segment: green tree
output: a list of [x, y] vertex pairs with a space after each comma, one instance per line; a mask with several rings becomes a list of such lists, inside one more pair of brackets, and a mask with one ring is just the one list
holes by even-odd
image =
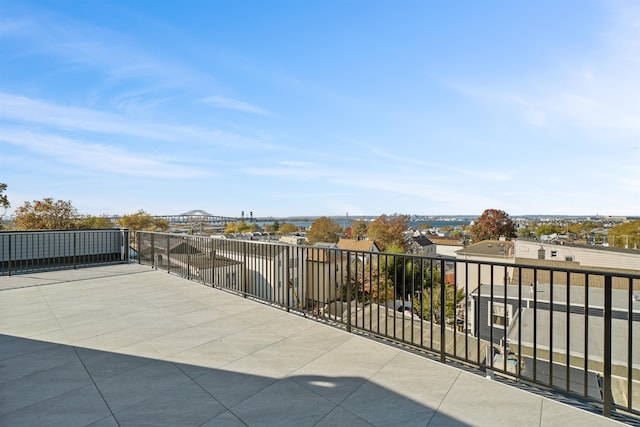
[[528, 227], [522, 227], [517, 230], [517, 237], [523, 237], [521, 238], [530, 237], [534, 234], [532, 230]]
[[0, 183], [0, 207], [6, 209], [10, 207], [10, 203], [8, 199], [6, 194], [2, 194], [6, 191], [8, 185], [4, 183]]
[[[441, 319], [441, 289], [442, 287], [440, 283], [434, 283], [434, 285], [425, 289], [422, 295], [415, 297], [413, 301], [415, 308], [422, 317], [436, 323], [440, 323]], [[455, 311], [455, 306], [464, 299], [464, 291], [460, 288], [456, 293], [454, 285], [446, 285], [445, 298], [445, 319], [453, 319]]]
[[564, 227], [561, 226], [556, 224], [543, 224], [539, 226], [535, 229], [535, 233], [537, 237], [539, 237], [543, 235], [548, 235], [556, 233], [561, 234], [564, 232]]
[[376, 242], [382, 251], [388, 251], [388, 248], [394, 246], [404, 249], [406, 244], [404, 234], [407, 230], [408, 217], [405, 215], [393, 214], [395, 215], [387, 215], [383, 214], [377, 218], [368, 226], [367, 233], [368, 238]]
[[137, 213], [122, 216], [118, 222], [120, 226], [133, 230], [146, 231], [165, 231], [169, 229], [168, 221], [163, 219], [153, 217], [145, 211], [141, 209]]
[[[4, 183], [0, 183], [0, 208], [3, 208], [2, 214], [0, 215], [0, 219], [4, 214], [4, 213], [9, 206], [10, 208], [10, 204], [6, 194], [2, 194], [6, 191], [7, 186], [8, 185]], [[0, 229], [1, 231], [4, 227], [2, 223], [0, 223]]]
[[307, 240], [308, 244], [312, 245], [318, 242], [337, 243], [339, 240], [341, 232], [342, 231], [340, 226], [329, 218], [324, 216], [315, 220], [312, 224], [307, 234]]
[[232, 221], [228, 223], [225, 229], [224, 234], [228, 234], [235, 233], [236, 231], [236, 223]]
[[515, 225], [507, 213], [501, 210], [493, 209], [486, 209], [480, 217], [478, 217], [471, 228], [471, 233], [475, 241], [479, 241], [492, 239], [496, 239], [502, 236], [509, 238], [514, 237]]

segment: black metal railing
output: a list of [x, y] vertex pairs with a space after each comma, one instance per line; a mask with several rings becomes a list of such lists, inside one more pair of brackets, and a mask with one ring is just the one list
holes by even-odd
[[50, 231], [46, 230], [30, 231], [0, 231], [0, 276], [32, 272], [42, 270], [49, 270], [75, 268], [88, 265], [121, 263], [128, 261], [128, 229], [98, 229], [96, 230], [68, 230]]
[[640, 416], [640, 276], [637, 272], [600, 269], [558, 268], [557, 264], [493, 262], [466, 259], [357, 251], [240, 240], [121, 230], [81, 230], [45, 232], [0, 232], [0, 275], [49, 269], [74, 268], [81, 265], [106, 264], [128, 261], [130, 256], [142, 264], [293, 311], [354, 331], [363, 332], [434, 354], [443, 362], [454, 360], [484, 370], [488, 376], [498, 375], [553, 390], [601, 405], [603, 415], [610, 416], [615, 409]]
[[640, 415], [640, 275], [622, 272], [560, 268], [545, 266], [345, 250], [249, 241], [132, 231], [132, 244], [139, 262], [201, 282], [206, 285], [228, 290], [343, 326], [348, 331], [361, 331], [436, 354], [441, 361], [454, 360], [515, 380], [548, 388], [602, 405], [602, 412], [609, 417], [614, 408]]

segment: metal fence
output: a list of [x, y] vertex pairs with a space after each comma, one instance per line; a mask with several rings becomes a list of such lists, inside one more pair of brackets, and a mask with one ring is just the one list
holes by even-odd
[[561, 268], [525, 264], [503, 263], [299, 246], [273, 243], [144, 232], [131, 232], [131, 244], [138, 262], [201, 282], [206, 285], [227, 290], [342, 326], [348, 331], [357, 330], [435, 354], [443, 361], [454, 360], [486, 371], [487, 375], [499, 375], [557, 391], [602, 405], [603, 414], [609, 416], [614, 409], [640, 415], [640, 275], [620, 272]]
[[628, 272], [591, 270], [511, 263], [333, 249], [262, 242], [111, 229], [94, 230], [21, 232], [0, 232], [0, 275], [102, 264], [128, 262], [130, 254], [138, 262], [218, 288], [256, 299], [355, 331], [367, 333], [436, 355], [441, 361], [454, 360], [485, 371], [488, 376], [498, 375], [553, 390], [601, 405], [603, 414], [609, 416], [616, 409], [640, 416], [640, 274]]
[[100, 230], [22, 231], [0, 231], [0, 276], [32, 272], [42, 270], [49, 270], [75, 268], [88, 265], [121, 263], [128, 261], [128, 230], [122, 229], [98, 229]]

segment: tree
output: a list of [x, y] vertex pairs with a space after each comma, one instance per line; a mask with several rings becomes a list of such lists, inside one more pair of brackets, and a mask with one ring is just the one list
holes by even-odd
[[133, 230], [150, 231], [165, 231], [169, 229], [169, 224], [167, 220], [158, 218], [154, 218], [142, 209], [135, 213], [122, 216], [118, 222], [120, 226]]
[[15, 227], [21, 230], [50, 229], [71, 229], [76, 228], [76, 224], [77, 210], [72, 205], [70, 201], [56, 200], [52, 198], [46, 198], [41, 201], [37, 200], [32, 203], [26, 202], [16, 210]]
[[298, 231], [298, 227], [293, 224], [288, 223], [284, 223], [278, 227], [278, 234], [286, 235], [287, 234], [292, 234]]
[[590, 234], [594, 230], [598, 228], [598, 224], [592, 221], [581, 222], [583, 223], [570, 224], [568, 227], [568, 231], [578, 236], [582, 239], [586, 239]]
[[[436, 323], [440, 323], [441, 313], [441, 283], [434, 283], [434, 285], [426, 288], [423, 294], [419, 297], [415, 297], [413, 301], [414, 306], [424, 319], [428, 319]], [[453, 318], [456, 304], [464, 299], [464, 292], [461, 288], [455, 291], [455, 285], [445, 285], [446, 289], [445, 294], [445, 316], [448, 320]]]
[[[391, 277], [385, 273], [385, 269], [378, 267], [379, 257], [372, 257], [364, 263], [360, 259], [354, 258], [350, 265], [350, 270], [344, 269], [343, 283], [349, 282], [351, 286], [351, 300], [368, 301], [378, 303], [383, 303], [387, 301], [393, 301], [395, 298], [395, 291]], [[340, 290], [340, 295], [345, 301], [347, 294], [347, 286], [343, 284]]]
[[537, 237], [539, 237], [543, 235], [548, 235], [556, 233], [561, 234], [564, 232], [564, 227], [561, 226], [556, 224], [543, 224], [539, 226], [535, 229], [535, 233]]
[[387, 251], [387, 248], [393, 246], [404, 249], [406, 244], [404, 234], [407, 230], [408, 216], [396, 214], [388, 216], [384, 214], [375, 219], [368, 227], [367, 234], [370, 239], [376, 242], [382, 251]]
[[612, 246], [620, 248], [627, 248], [631, 249], [640, 247], [640, 221], [630, 221], [615, 226], [610, 229], [608, 233], [608, 243]]
[[363, 219], [358, 219], [353, 221], [351, 225], [351, 238], [358, 240], [362, 238], [367, 236], [367, 230], [368, 226], [366, 221]]
[[228, 223], [225, 229], [224, 234], [228, 234], [235, 233], [236, 227], [236, 223], [232, 221]]
[[10, 205], [10, 204], [6, 195], [7, 194], [3, 194], [6, 190], [7, 186], [8, 185], [4, 183], [0, 183], [0, 207], [6, 209], [11, 206]]
[[[6, 195], [7, 194], [3, 194], [7, 187], [7, 184], [3, 183], [0, 183], [0, 205], [3, 209], [2, 215], [0, 215], [0, 217], [2, 217], [7, 208], [10, 207], [10, 204]], [[1, 222], [0, 225], [0, 231], [4, 228]]]
[[528, 227], [522, 227], [517, 230], [517, 237], [520, 237], [525, 238], [530, 237], [533, 235], [533, 231]]
[[250, 225], [243, 221], [242, 221], [237, 224], [236, 225], [235, 232], [238, 233], [245, 233], [250, 231], [251, 229]]
[[313, 222], [307, 235], [307, 240], [308, 244], [312, 245], [318, 242], [338, 243], [341, 231], [341, 227], [336, 223], [327, 217], [324, 216], [317, 219]]
[[502, 236], [509, 238], [514, 237], [515, 225], [507, 213], [501, 210], [491, 209], [486, 209], [483, 213], [474, 223], [471, 229], [471, 233], [475, 241], [487, 240], [492, 239], [496, 239]]
[[112, 224], [109, 218], [104, 216], [100, 217], [92, 216], [86, 216], [86, 217], [79, 219], [76, 224], [77, 228], [82, 229], [97, 229], [112, 228]]
[[279, 221], [276, 220], [273, 224], [265, 224], [264, 226], [264, 230], [267, 232], [274, 232], [274, 233], [278, 231], [280, 227], [280, 225]]

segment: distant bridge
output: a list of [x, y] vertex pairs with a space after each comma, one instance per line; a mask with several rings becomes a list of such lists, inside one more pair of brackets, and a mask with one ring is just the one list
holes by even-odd
[[196, 223], [207, 224], [217, 226], [222, 226], [227, 224], [230, 222], [236, 222], [240, 220], [238, 218], [213, 215], [203, 210], [192, 210], [181, 214], [173, 215], [153, 215], [154, 218], [166, 220], [171, 224], [182, 224], [186, 225]]
[[[283, 223], [312, 222], [316, 220], [319, 216], [293, 217], [257, 217], [249, 216], [233, 217], [214, 215], [202, 210], [189, 210], [188, 212], [172, 215], [152, 215], [153, 218], [167, 220], [170, 224], [181, 225], [187, 225], [200, 224], [218, 227], [223, 227], [232, 222], [239, 222], [243, 221], [247, 223], [272, 223], [276, 221]], [[331, 219], [344, 226], [357, 218], [346, 216], [332, 216]], [[118, 221], [119, 217], [115, 216], [110, 218], [112, 222]]]

